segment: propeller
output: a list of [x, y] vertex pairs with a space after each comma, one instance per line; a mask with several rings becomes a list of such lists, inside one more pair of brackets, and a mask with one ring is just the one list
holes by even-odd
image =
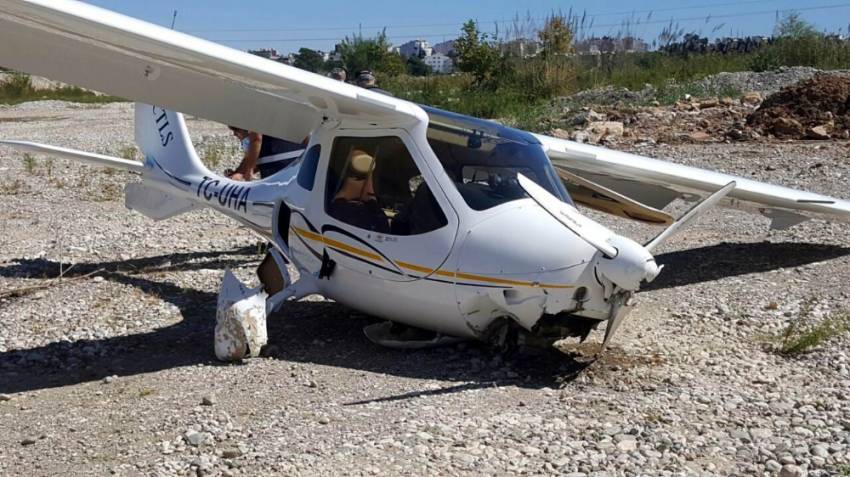
[[658, 275], [664, 266], [658, 266], [651, 252], [700, 215], [715, 205], [735, 188], [736, 182], [731, 182], [695, 206], [645, 245], [641, 245], [631, 239], [619, 235], [579, 213], [577, 209], [565, 203], [519, 172], [517, 178], [519, 184], [532, 199], [560, 223], [603, 254], [596, 263], [596, 272], [613, 285], [606, 287], [606, 297], [612, 304], [603, 344], [604, 349], [631, 308], [631, 297], [638, 290], [643, 282], [652, 282]]
[[529, 195], [535, 201], [556, 220], [603, 254], [597, 265], [597, 270], [616, 286], [627, 291], [637, 291], [643, 281], [652, 282], [663, 268], [657, 265], [652, 254], [653, 250], [729, 194], [736, 186], [734, 180], [696, 205], [657, 236], [642, 246], [630, 239], [616, 234], [612, 231], [579, 213], [577, 209], [563, 202], [530, 179], [519, 172], [517, 178], [519, 184]]
[[639, 244], [625, 237], [620, 236], [603, 226], [579, 213], [577, 209], [565, 203], [519, 172], [517, 178], [520, 185], [540, 206], [559, 222], [603, 254], [597, 265], [597, 271], [619, 288], [630, 291], [638, 290], [641, 282], [654, 280], [660, 270], [649, 251]]
[[577, 209], [565, 203], [536, 183], [521, 173], [517, 173], [517, 179], [520, 186], [527, 192], [530, 197], [559, 222], [607, 257], [612, 258], [616, 257], [618, 253], [617, 249], [607, 241], [614, 234], [610, 230], [579, 213]]

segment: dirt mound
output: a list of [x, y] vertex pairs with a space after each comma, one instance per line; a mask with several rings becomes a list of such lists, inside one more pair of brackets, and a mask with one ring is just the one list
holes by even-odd
[[850, 124], [850, 77], [824, 74], [818, 74], [811, 79], [783, 89], [779, 92], [767, 98], [758, 109], [748, 116], [746, 124], [762, 134], [771, 134], [780, 138], [803, 139], [828, 139], [832, 137], [847, 137]]

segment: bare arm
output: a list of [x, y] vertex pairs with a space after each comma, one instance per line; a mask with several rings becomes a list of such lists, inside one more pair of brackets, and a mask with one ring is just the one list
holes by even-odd
[[262, 145], [262, 135], [252, 132], [248, 134], [249, 142], [249, 146], [240, 164], [235, 170], [231, 178], [235, 180], [243, 180], [247, 181], [252, 179], [253, 172], [256, 167]]

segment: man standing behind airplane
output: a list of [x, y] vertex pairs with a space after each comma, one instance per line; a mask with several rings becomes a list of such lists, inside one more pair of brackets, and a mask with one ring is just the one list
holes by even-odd
[[328, 74], [328, 78], [329, 77], [338, 81], [345, 82], [347, 78], [347, 74], [345, 70], [337, 67], [332, 69]]
[[390, 93], [381, 88], [377, 85], [377, 81], [375, 76], [370, 70], [364, 70], [359, 72], [356, 80], [356, 84], [361, 87], [370, 90], [383, 94], [390, 96], [392, 96]]
[[231, 131], [241, 141], [244, 157], [236, 169], [225, 173], [230, 179], [238, 181], [248, 181], [252, 179], [254, 170], [258, 170], [261, 179], [271, 176], [294, 162], [303, 154], [305, 148], [303, 144], [296, 143], [266, 135], [261, 134], [230, 126]]

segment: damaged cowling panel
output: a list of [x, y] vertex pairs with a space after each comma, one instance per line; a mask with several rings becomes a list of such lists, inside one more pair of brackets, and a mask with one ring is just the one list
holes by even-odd
[[[532, 200], [520, 200], [492, 211], [489, 216], [468, 228], [459, 248], [455, 291], [459, 310], [471, 335], [488, 341], [494, 332], [494, 323], [508, 323], [519, 329], [521, 334], [535, 335], [541, 318], [559, 315], [559, 326], [570, 329], [569, 320], [588, 320], [594, 323], [608, 319], [611, 313], [611, 304], [605, 300], [603, 288], [595, 274], [596, 258], [601, 254], [578, 235], [562, 225], [545, 210]], [[474, 281], [489, 278], [486, 282], [471, 286]], [[575, 261], [575, 256], [588, 258]]]
[[[611, 302], [590, 303], [593, 299], [585, 286], [566, 291], [553, 292], [539, 288], [517, 289], [501, 289], [470, 296], [461, 306], [468, 328], [477, 339], [487, 342], [501, 349], [510, 349], [516, 346], [547, 348], [563, 338], [574, 337], [584, 341], [593, 329], [610, 317], [615, 316]], [[618, 319], [618, 325], [628, 309]], [[605, 334], [607, 339], [612, 334]]]

